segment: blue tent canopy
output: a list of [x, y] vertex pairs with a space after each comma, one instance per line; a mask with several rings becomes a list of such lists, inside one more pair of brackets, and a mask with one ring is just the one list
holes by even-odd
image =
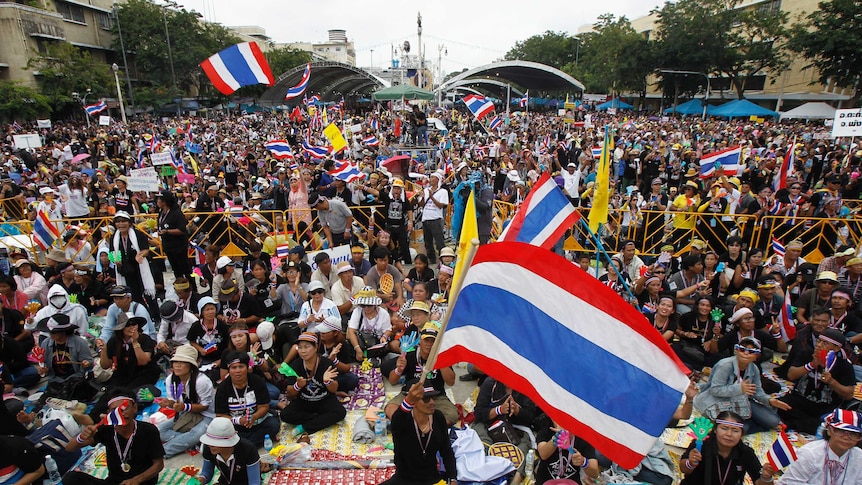
[[747, 100], [744, 99], [731, 101], [711, 110], [710, 115], [718, 117], [727, 117], [727, 118], [756, 116], [761, 117], [779, 117], [779, 113], [762, 107]]
[[[688, 115], [701, 115], [703, 112], [703, 100], [699, 99], [693, 99], [684, 103], [677, 105], [675, 111], [677, 114]], [[664, 114], [673, 114], [675, 108], [671, 107], [664, 110]], [[711, 114], [715, 107], [714, 105], [707, 105], [707, 114]]]
[[634, 106], [618, 98], [615, 98], [611, 100], [596, 106], [595, 109], [600, 111], [604, 111], [610, 108], [621, 110], [633, 110]]

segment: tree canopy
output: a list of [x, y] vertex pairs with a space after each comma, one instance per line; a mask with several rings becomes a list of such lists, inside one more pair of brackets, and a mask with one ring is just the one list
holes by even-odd
[[45, 116], [52, 111], [48, 97], [39, 93], [36, 89], [9, 81], [3, 80], [0, 83], [0, 119], [5, 120], [32, 120], [40, 116]]
[[26, 68], [38, 71], [38, 81], [41, 91], [54, 111], [61, 111], [70, 105], [78, 102], [73, 97], [72, 92], [84, 92], [89, 88], [95, 97], [109, 96], [113, 93], [114, 83], [113, 73], [108, 65], [103, 62], [93, 59], [89, 53], [65, 42], [47, 44], [46, 52], [29, 59]]

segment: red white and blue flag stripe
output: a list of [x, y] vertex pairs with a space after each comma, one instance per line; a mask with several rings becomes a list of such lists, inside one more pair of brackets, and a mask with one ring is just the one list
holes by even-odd
[[126, 404], [122, 404], [116, 408], [106, 415], [103, 421], [103, 424], [114, 426], [120, 426], [126, 424], [126, 420], [123, 414], [123, 410], [128, 406]]
[[359, 170], [358, 166], [349, 162], [343, 162], [335, 161], [334, 169], [327, 172], [333, 177], [344, 181], [350, 183], [360, 180], [364, 177], [364, 173]]
[[299, 83], [287, 91], [285, 98], [287, 100], [297, 97], [305, 93], [307, 87], [310, 79], [311, 69], [311, 64], [307, 63], [305, 70]]
[[774, 470], [778, 471], [783, 469], [798, 459], [793, 445], [784, 431], [782, 429], [779, 436], [768, 451], [767, 454], [767, 459]]
[[519, 101], [519, 107], [522, 108], [526, 108], [528, 105], [529, 100], [528, 91]]
[[514, 241], [523, 242], [548, 249], [552, 248], [567, 229], [571, 228], [580, 218], [580, 214], [572, 205], [568, 198], [550, 176], [549, 172], [545, 172], [539, 179], [527, 196], [509, 224], [500, 235], [497, 241]]
[[463, 100], [466, 106], [477, 119], [480, 120], [485, 116], [494, 111], [494, 106], [493, 102], [480, 95], [471, 94], [464, 97]]
[[43, 211], [39, 211], [33, 224], [33, 240], [36, 245], [45, 252], [49, 251], [53, 244], [60, 236], [60, 232], [56, 225], [50, 221], [47, 214]]
[[780, 241], [774, 237], [772, 237], [772, 242], [771, 242], [773, 253], [777, 256], [783, 258], [786, 252], [784, 245]]
[[778, 319], [781, 326], [780, 331], [782, 340], [786, 342], [790, 342], [796, 337], [796, 328], [795, 323], [792, 317], [791, 300], [789, 290], [785, 290], [784, 299], [782, 306], [779, 312]]
[[493, 131], [500, 127], [503, 123], [503, 119], [498, 115], [495, 115], [491, 120], [489, 124], [488, 129]]
[[795, 156], [796, 138], [794, 137], [792, 144], [787, 148], [787, 152], [782, 164], [779, 169], [779, 173], [775, 177], [773, 181], [773, 190], [776, 191], [787, 187], [787, 177], [792, 170], [795, 163]]
[[321, 159], [326, 157], [330, 153], [331, 149], [330, 147], [320, 147], [311, 145], [311, 144], [303, 139], [302, 144], [303, 149], [310, 157], [317, 159]]
[[375, 131], [377, 131], [379, 128], [379, 123], [378, 119], [374, 118], [372, 118], [369, 123], [370, 128]]
[[265, 147], [271, 152], [274, 158], [279, 159], [289, 159], [294, 157], [292, 150], [289, 144], [286, 140], [282, 139], [277, 139], [275, 140], [271, 140], [265, 143]]
[[705, 179], [711, 177], [721, 167], [724, 176], [736, 175], [741, 171], [740, 162], [742, 149], [741, 146], [736, 146], [708, 154], [703, 156], [700, 161], [701, 171], [700, 178]]
[[314, 105], [320, 101], [320, 97], [318, 95], [314, 95], [309, 98], [304, 97], [303, 102], [305, 105], [310, 106]]
[[277, 246], [276, 251], [276, 256], [279, 258], [284, 258], [288, 257], [290, 248], [289, 245], [285, 244]]
[[593, 157], [596, 159], [600, 159], [601, 157], [602, 152], [602, 148], [600, 147], [592, 147], [591, 149]]
[[222, 94], [229, 95], [244, 86], [259, 84], [272, 85], [275, 81], [263, 52], [255, 42], [246, 42], [231, 46], [211, 56], [200, 64], [205, 73], [213, 84]]
[[147, 149], [151, 154], [156, 153], [160, 150], [162, 146], [161, 142], [155, 133], [153, 133], [150, 139], [146, 145]]
[[373, 136], [365, 137], [363, 140], [363, 144], [370, 147], [374, 147], [379, 146], [380, 143], [376, 136], [372, 135]]
[[86, 105], [84, 108], [86, 112], [90, 117], [105, 110], [108, 106], [104, 100], [101, 100], [97, 103]]
[[450, 312], [448, 326], [442, 334], [436, 368], [467, 362], [475, 364], [490, 376], [528, 396], [561, 427], [582, 438], [614, 462], [625, 468], [635, 467], [650, 450], [676, 409], [687, 386], [686, 368], [662, 337], [638, 310], [627, 304], [612, 290], [562, 257], [536, 246], [515, 242], [500, 242], [480, 247], [470, 267], [465, 273], [463, 285]]

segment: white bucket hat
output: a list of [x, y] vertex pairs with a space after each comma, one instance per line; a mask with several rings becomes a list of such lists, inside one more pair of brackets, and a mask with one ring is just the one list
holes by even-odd
[[216, 417], [209, 424], [204, 435], [200, 439], [201, 443], [209, 446], [224, 447], [232, 447], [236, 445], [240, 439], [232, 423], [228, 418], [222, 417]]

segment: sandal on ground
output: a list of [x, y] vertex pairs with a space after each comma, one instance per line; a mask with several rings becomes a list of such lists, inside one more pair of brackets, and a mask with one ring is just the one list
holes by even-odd
[[310, 436], [308, 433], [304, 432], [298, 436], [296, 440], [297, 443], [305, 443], [310, 444]]

